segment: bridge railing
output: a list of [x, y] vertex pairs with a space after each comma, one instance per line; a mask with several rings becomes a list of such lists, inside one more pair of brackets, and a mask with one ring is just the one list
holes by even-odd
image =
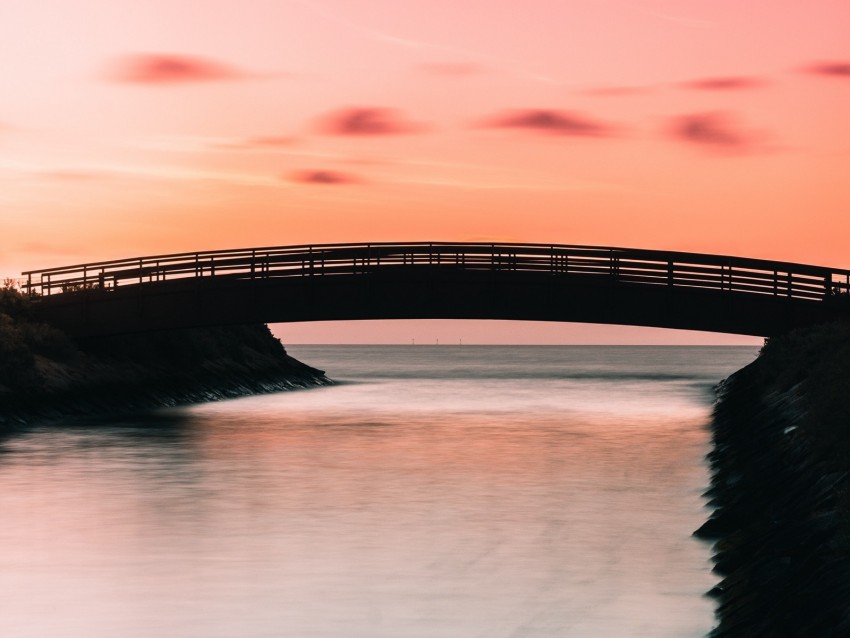
[[220, 277], [251, 279], [353, 275], [417, 266], [494, 271], [537, 272], [600, 283], [604, 281], [624, 285], [670, 286], [773, 296], [816, 301], [850, 293], [850, 271], [809, 265], [717, 255], [608, 247], [525, 244], [470, 243], [466, 244], [433, 242], [311, 245], [226, 250], [171, 254], [98, 262], [24, 272], [26, 290], [34, 294], [49, 295], [175, 280]]

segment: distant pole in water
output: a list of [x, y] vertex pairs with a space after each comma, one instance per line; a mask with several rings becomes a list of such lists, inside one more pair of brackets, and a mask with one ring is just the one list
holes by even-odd
[[412, 338], [411, 341], [411, 345], [415, 345], [415, 338]]
[[437, 337], [436, 341], [436, 345], [439, 345], [439, 340]]

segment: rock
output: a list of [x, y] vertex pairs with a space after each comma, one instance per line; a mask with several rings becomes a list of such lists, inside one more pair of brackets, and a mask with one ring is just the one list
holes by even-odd
[[111, 338], [76, 344], [62, 350], [67, 356], [33, 354], [31, 374], [11, 392], [0, 395], [0, 424], [84, 415], [134, 411], [323, 385], [333, 383], [322, 372], [290, 357], [265, 325], [182, 330]]
[[712, 422], [713, 450], [706, 456], [712, 470], [712, 484], [705, 494], [717, 508], [695, 536], [715, 541], [715, 571], [725, 578], [707, 593], [718, 601], [717, 625], [710, 635], [715, 638], [804, 637], [826, 638], [850, 635], [850, 478], [850, 410], [843, 398], [850, 380], [850, 327], [842, 324], [800, 331], [770, 341], [756, 361], [721, 384]]

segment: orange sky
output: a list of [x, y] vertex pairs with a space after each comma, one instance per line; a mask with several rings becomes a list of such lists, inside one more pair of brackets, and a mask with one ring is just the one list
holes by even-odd
[[[439, 240], [494, 240], [611, 245], [725, 253], [849, 267], [847, 216], [850, 200], [850, 4], [843, 0], [757, 2], [688, 0], [43, 0], [5, 0], [0, 5], [0, 189], [0, 275], [16, 275], [20, 270], [141, 254], [260, 245], [354, 241]], [[547, 342], [585, 342], [592, 331], [601, 341], [688, 340], [687, 336], [622, 328], [558, 326], [544, 330]], [[289, 329], [289, 341], [323, 340], [315, 327]], [[493, 324], [481, 324], [471, 332], [504, 340]], [[334, 326], [340, 341], [362, 333]], [[379, 341], [386, 326], [365, 331]], [[537, 340], [530, 325], [520, 340]], [[443, 339], [458, 338], [451, 323]]]

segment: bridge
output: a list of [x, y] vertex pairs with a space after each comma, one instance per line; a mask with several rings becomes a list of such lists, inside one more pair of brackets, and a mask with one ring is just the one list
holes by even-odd
[[234, 324], [341, 320], [429, 318], [535, 320], [636, 325], [772, 337], [797, 327], [850, 317], [850, 271], [818, 266], [717, 255], [609, 247], [527, 244], [426, 242], [284, 246], [171, 254], [99, 262], [25, 272], [25, 290], [35, 295], [36, 315], [81, 338], [176, 328]]

